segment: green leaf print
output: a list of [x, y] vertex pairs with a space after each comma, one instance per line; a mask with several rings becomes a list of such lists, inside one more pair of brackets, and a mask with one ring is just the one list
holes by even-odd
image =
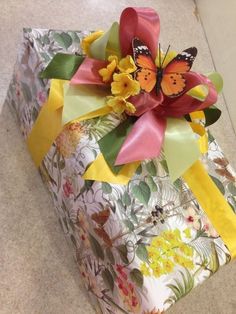
[[138, 185], [134, 185], [132, 189], [132, 192], [135, 198], [136, 198], [143, 204], [147, 205], [149, 201], [151, 193], [151, 191], [147, 183], [143, 181], [141, 181]]
[[104, 253], [102, 248], [98, 241], [90, 234], [89, 237], [89, 239], [92, 250], [96, 257], [101, 259], [104, 260]]
[[181, 271], [179, 272], [182, 280], [176, 278], [175, 280], [174, 278], [174, 284], [168, 284], [167, 287], [170, 288], [173, 294], [165, 301], [165, 305], [167, 303], [172, 304], [174, 303], [186, 295], [193, 289], [194, 285], [194, 278], [186, 268], [184, 273]]
[[151, 176], [155, 176], [157, 173], [156, 167], [153, 161], [151, 161], [147, 163], [146, 166], [148, 172]]
[[106, 269], [102, 271], [102, 277], [105, 284], [112, 292], [114, 288], [114, 280], [112, 275], [110, 271], [108, 271], [110, 270], [106, 268]]
[[59, 33], [55, 33], [53, 36], [54, 40], [62, 47], [66, 49], [68, 49], [72, 44], [72, 39], [70, 35], [64, 32], [60, 34]]
[[143, 282], [144, 280], [143, 275], [140, 271], [139, 269], [135, 268], [130, 272], [130, 277], [131, 279], [137, 286], [141, 288], [143, 286]]

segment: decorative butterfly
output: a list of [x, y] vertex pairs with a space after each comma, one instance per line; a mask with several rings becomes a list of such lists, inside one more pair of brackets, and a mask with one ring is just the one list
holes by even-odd
[[[160, 67], [157, 67], [152, 57], [149, 49], [142, 41], [137, 38], [134, 38], [132, 43], [133, 47], [133, 54], [136, 66], [139, 67], [135, 74], [135, 79], [140, 82], [141, 89], [147, 92], [151, 92], [155, 86], [156, 88], [156, 94], [158, 94], [160, 90], [168, 97], [177, 97], [183, 93], [186, 85], [186, 81], [184, 77], [184, 73], [189, 72], [192, 66], [194, 60], [197, 54], [197, 48], [193, 47], [187, 49], [182, 52], [175, 57], [164, 67], [163, 66], [170, 47], [169, 46], [162, 62], [159, 60]], [[159, 47], [159, 58], [161, 57], [160, 45]]]
[[104, 226], [110, 216], [110, 208], [108, 207], [98, 212], [91, 215], [92, 220], [96, 222], [98, 226], [99, 227], [94, 228], [95, 233], [110, 247], [112, 246], [112, 242], [109, 236], [105, 230], [104, 231]]

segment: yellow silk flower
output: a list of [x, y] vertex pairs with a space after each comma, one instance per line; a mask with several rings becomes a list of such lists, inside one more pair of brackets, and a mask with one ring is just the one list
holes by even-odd
[[108, 100], [106, 104], [110, 107], [112, 107], [113, 111], [119, 114], [124, 113], [122, 112], [126, 111], [130, 113], [134, 113], [136, 110], [135, 106], [131, 103], [127, 101], [126, 100], [126, 99], [120, 96], [116, 96], [116, 97], [111, 96], [107, 98], [109, 99]]
[[127, 57], [121, 59], [119, 62], [118, 66], [117, 66], [120, 71], [121, 72], [126, 73], [130, 74], [128, 73], [133, 73], [137, 68], [132, 57], [129, 55], [125, 56]]
[[108, 82], [110, 81], [116, 68], [118, 63], [118, 59], [117, 56], [113, 56], [113, 55], [108, 57], [108, 61], [110, 62], [107, 66], [106, 68], [103, 68], [99, 70], [99, 73], [102, 78], [103, 82], [107, 83]]
[[137, 95], [140, 91], [140, 85], [138, 81], [134, 80], [130, 74], [123, 73], [117, 74], [116, 72], [113, 76], [113, 81], [111, 84], [111, 91], [113, 95], [120, 96], [124, 98], [127, 98], [131, 96]]
[[81, 45], [82, 49], [85, 55], [90, 56], [90, 52], [89, 50], [90, 46], [93, 42], [104, 34], [104, 32], [100, 30], [101, 31], [98, 31], [94, 32], [83, 39]]

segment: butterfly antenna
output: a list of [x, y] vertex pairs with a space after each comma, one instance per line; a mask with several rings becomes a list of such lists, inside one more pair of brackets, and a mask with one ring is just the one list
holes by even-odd
[[163, 60], [161, 66], [162, 67], [164, 63], [170, 48], [170, 45], [169, 45], [166, 52]]
[[159, 48], [158, 52], [159, 56], [159, 66], [161, 69], [161, 47], [159, 42]]

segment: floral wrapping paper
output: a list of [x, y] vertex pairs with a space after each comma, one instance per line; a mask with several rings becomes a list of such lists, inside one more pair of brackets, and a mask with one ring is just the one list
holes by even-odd
[[[113, 114], [82, 122], [75, 122], [65, 127], [56, 140], [40, 166], [40, 172], [50, 192], [62, 227], [73, 248], [80, 273], [95, 309], [99, 313], [125, 313], [160, 314], [195, 287], [213, 274], [223, 265], [229, 262], [231, 258], [227, 248], [187, 186], [180, 178], [173, 185], [169, 178], [167, 166], [163, 156], [158, 159], [145, 161], [140, 165], [131, 181], [126, 186], [92, 181], [84, 181], [81, 177], [87, 168], [95, 159], [99, 153], [98, 140], [120, 123], [120, 118]], [[40, 110], [47, 98], [50, 84], [48, 80], [39, 79], [39, 74], [57, 52], [81, 53], [80, 42], [89, 32], [61, 31], [37, 29], [24, 29], [22, 42], [7, 96], [6, 102], [14, 111], [20, 123], [21, 131], [25, 138], [30, 132]], [[202, 161], [214, 181], [236, 214], [236, 199], [235, 174], [214, 138], [209, 132], [209, 152], [202, 157]]]

